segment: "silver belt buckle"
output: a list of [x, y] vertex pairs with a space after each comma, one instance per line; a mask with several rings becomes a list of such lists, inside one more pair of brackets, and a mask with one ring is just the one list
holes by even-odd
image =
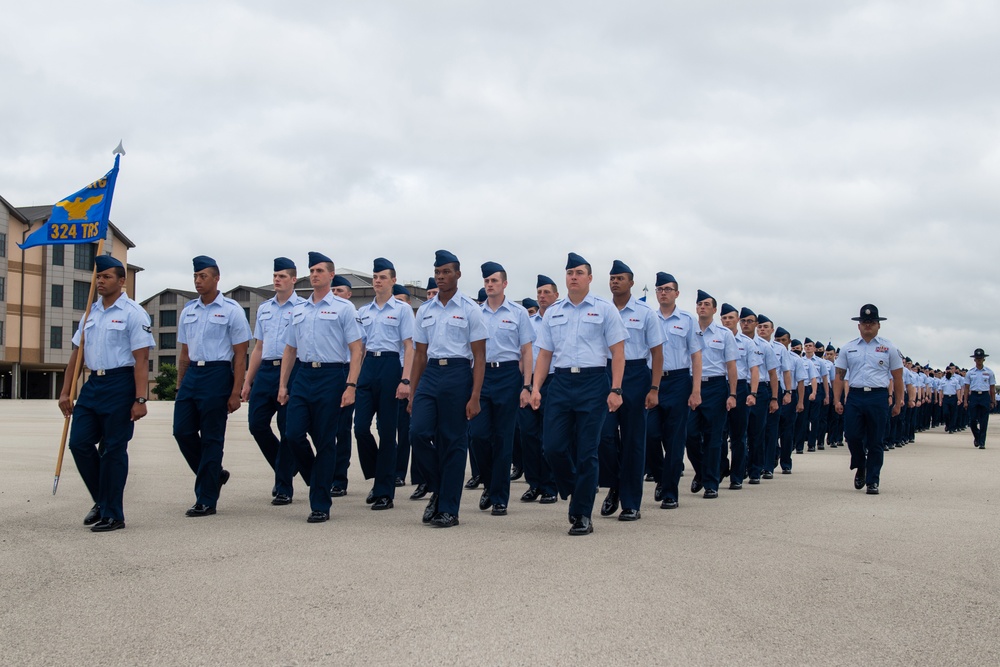
[[310, 362], [312, 368], [321, 368], [322, 364], [322, 362]]
[[582, 371], [580, 367], [570, 367], [570, 373], [574, 374], [578, 374]]
[[375, 357], [380, 357], [382, 354], [382, 352], [380, 351], [375, 351], [370, 354]]
[[206, 362], [202, 360], [201, 361], [197, 361], [196, 364], [197, 366], [201, 367], [205, 366]]
[[870, 387], [864, 387], [863, 390], [864, 392], [868, 392], [872, 391], [872, 388]]
[[487, 367], [495, 368], [499, 368], [500, 366], [500, 362], [487, 362]]
[[272, 366], [280, 366], [281, 364], [281, 360], [271, 360], [271, 362], [270, 362]]
[[105, 376], [107, 371], [103, 369], [99, 370], [96, 370], [95, 373], [98, 376]]
[[438, 365], [441, 366], [447, 366], [448, 364], [448, 360], [446, 359], [439, 359], [438, 361]]

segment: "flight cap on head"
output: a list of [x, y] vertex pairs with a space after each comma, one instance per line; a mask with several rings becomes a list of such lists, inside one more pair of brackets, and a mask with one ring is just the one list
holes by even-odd
[[402, 295], [411, 296], [409, 290], [404, 286], [399, 284], [395, 284], [392, 289], [392, 293], [395, 297], [395, 295]]
[[579, 267], [583, 265], [589, 265], [589, 262], [581, 256], [575, 253], [569, 252], [566, 267], [567, 270]]
[[207, 268], [215, 268], [217, 271], [219, 268], [216, 262], [213, 258], [204, 255], [200, 255], [192, 259], [195, 273], [199, 272]]
[[613, 262], [609, 275], [628, 274], [634, 275], [634, 274], [630, 267], [621, 260], [615, 259]]
[[529, 298], [524, 298], [521, 302], [522, 306], [527, 309], [532, 308], [540, 308], [539, 303], [535, 299]]
[[798, 347], [802, 346], [802, 342], [797, 339], [792, 339], [791, 342], [791, 347]]
[[786, 336], [790, 336], [790, 333], [784, 328], [779, 326], [775, 331], [775, 336], [779, 338]]
[[672, 274], [664, 272], [656, 272], [656, 281], [655, 286], [658, 287], [671, 283], [677, 284], [676, 280]]
[[276, 272], [287, 270], [296, 270], [296, 265], [290, 258], [284, 257], [278, 257], [274, 259], [273, 267], [273, 271]]
[[763, 314], [758, 314], [757, 317], [758, 324], [762, 324], [769, 323], [773, 324], [772, 320], [765, 315]]
[[477, 296], [476, 301], [483, 302], [487, 300], [487, 296], [485, 288], [480, 288]]
[[123, 264], [118, 260], [109, 255], [99, 255], [95, 257], [95, 265], [98, 272], [102, 272], [115, 267], [124, 268]]
[[332, 263], [334, 261], [324, 254], [319, 252], [313, 251], [308, 252], [308, 260], [310, 268], [319, 264], [324, 263]]
[[342, 275], [334, 275], [331, 286], [334, 287], [340, 286], [345, 287], [352, 290], [352, 285], [348, 279]]
[[504, 267], [499, 263], [491, 261], [487, 261], [481, 265], [482, 275], [484, 279], [496, 273], [505, 271]]
[[697, 291], [697, 295], [696, 304], [707, 299], [714, 299], [711, 295], [704, 291], [700, 289]]
[[542, 274], [537, 275], [536, 289], [546, 285], [556, 285], [555, 281], [551, 278], [547, 276]]
[[734, 313], [738, 312], [735, 307], [728, 303], [722, 303], [721, 308], [720, 315], [724, 316], [730, 313]]
[[458, 257], [449, 251], [441, 249], [435, 252], [435, 258], [434, 267], [440, 267], [450, 263], [459, 263]]
[[380, 257], [373, 260], [373, 273], [377, 273], [388, 270], [395, 270], [395, 268], [391, 261], [382, 257]]
[[430, 277], [427, 281], [427, 285], [425, 289], [427, 290], [438, 289], [435, 277]]
[[740, 315], [739, 315], [741, 319], [751, 317], [757, 318], [756, 314], [750, 308], [746, 307], [742, 307], [740, 311]]

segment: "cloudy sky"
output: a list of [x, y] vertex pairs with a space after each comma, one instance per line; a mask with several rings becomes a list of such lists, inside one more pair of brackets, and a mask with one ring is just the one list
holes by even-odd
[[126, 145], [112, 218], [137, 245], [129, 260], [141, 266], [138, 299], [191, 283], [191, 256], [212, 254], [223, 269], [223, 286], [268, 284], [273, 256], [288, 255], [304, 267], [307, 250], [324, 250], [341, 266], [368, 271], [375, 256], [392, 258], [403, 282], [428, 278], [436, 248], [452, 249], [464, 263], [463, 292], [476, 293], [482, 261], [497, 260], [509, 270], [511, 296], [532, 295], [537, 272], [560, 278], [568, 250], [582, 254], [594, 264], [596, 292], [608, 295], [606, 276], [613, 258], [625, 260], [635, 271], [638, 291], [664, 269], [680, 280], [683, 306], [692, 310], [696, 288], [767, 314], [797, 336], [844, 342], [858, 334], [850, 318], [871, 301], [889, 318], [882, 331], [917, 361], [965, 363], [976, 345], [1000, 352], [996, 315], [1000, 201], [1000, 94], [995, 75], [1000, 56], [1000, 6], [995, 0], [871, 2], [573, 2], [37, 2], [6, 6], [0, 52], [0, 194], [16, 206], [50, 204], [109, 170], [118, 139]]

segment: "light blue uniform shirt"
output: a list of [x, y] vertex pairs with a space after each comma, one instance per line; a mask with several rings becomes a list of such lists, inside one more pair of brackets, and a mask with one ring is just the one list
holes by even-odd
[[882, 336], [877, 336], [867, 343], [859, 337], [842, 346], [836, 364], [837, 369], [845, 369], [850, 373], [849, 384], [851, 388], [871, 387], [876, 388], [888, 388], [891, 380], [891, 371], [903, 368], [902, 356], [892, 342]]
[[250, 327], [243, 309], [237, 302], [224, 296], [220, 291], [215, 300], [205, 305], [200, 298], [188, 302], [182, 310], [179, 324], [177, 337], [179, 342], [187, 345], [189, 359], [194, 362], [232, 361], [234, 355], [233, 346], [250, 341], [251, 335]]
[[658, 308], [656, 314], [663, 333], [663, 370], [668, 372], [685, 369], [691, 370], [691, 355], [701, 351], [700, 338], [695, 334], [698, 327], [697, 319], [691, 314], [676, 307], [669, 317], [664, 317]]
[[[537, 364], [539, 350], [538, 343], [541, 328], [544, 326], [543, 321], [543, 317], [537, 313], [528, 317], [532, 325], [534, 333], [534, 337], [532, 346], [533, 356], [533, 371]], [[554, 367], [550, 364], [548, 372], [550, 376], [554, 371]]]
[[384, 305], [379, 307], [375, 300], [362, 306], [358, 311], [358, 319], [360, 323], [364, 342], [367, 352], [397, 352], [402, 359], [405, 352], [405, 340], [413, 338], [415, 328], [413, 310], [410, 305], [391, 296]]
[[827, 376], [827, 370], [825, 364], [825, 360], [814, 354], [812, 358], [807, 357], [803, 357], [805, 362], [813, 366], [817, 380], [817, 385], [818, 389], [824, 385], [823, 379]]
[[942, 387], [942, 391], [945, 396], [956, 396], [963, 384], [963, 378], [954, 374], [951, 378], [943, 378]]
[[713, 322], [702, 332], [699, 324], [695, 323], [695, 333], [701, 339], [702, 347], [702, 374], [704, 378], [727, 376], [727, 362], [736, 360], [738, 356], [738, 351], [734, 334], [719, 323]]
[[969, 387], [970, 391], [989, 391], [990, 385], [996, 385], [995, 373], [985, 365], [981, 371], [975, 367], [968, 370], [964, 379], [964, 385]]
[[560, 299], [546, 311], [538, 342], [539, 348], [553, 352], [551, 366], [557, 368], [574, 368], [605, 367], [611, 356], [609, 347], [625, 340], [627, 335], [622, 320], [613, 304], [588, 292], [577, 307], [567, 298]]
[[150, 328], [150, 318], [142, 307], [122, 293], [119, 297], [108, 309], [104, 309], [102, 299], [98, 299], [93, 305], [87, 319], [79, 325], [72, 339], [74, 345], [79, 346], [81, 331], [85, 329], [84, 344], [84, 360], [87, 367], [92, 370], [107, 370], [123, 367], [131, 367], [135, 365], [134, 351], [144, 348], [153, 348], [155, 344]]
[[760, 361], [760, 382], [770, 382], [770, 370], [778, 371], [779, 367], [779, 361], [772, 344], [756, 335], [752, 340], [756, 346], [755, 354]]
[[835, 380], [836, 371], [834, 362], [826, 359], [823, 359], [827, 369], [827, 375], [828, 381], [832, 390], [834, 380]]
[[479, 304], [464, 294], [456, 292], [446, 304], [442, 305], [437, 295], [431, 300], [421, 305], [417, 312], [414, 342], [427, 345], [427, 355], [428, 359], [459, 358], [473, 359], [471, 342], [487, 339], [487, 332]]
[[348, 363], [350, 359], [349, 344], [362, 338], [361, 328], [357, 321], [357, 311], [351, 302], [335, 295], [330, 291], [318, 303], [314, 303], [311, 297], [298, 304], [293, 311], [291, 327], [287, 330], [286, 337], [287, 345], [296, 349], [297, 358], [302, 362], [341, 363]]
[[624, 344], [625, 360], [645, 360], [648, 364], [651, 360], [650, 349], [663, 344], [663, 332], [657, 321], [654, 313], [649, 306], [632, 297], [619, 312], [627, 334]]
[[521, 359], [520, 349], [522, 345], [535, 341], [535, 331], [526, 309], [519, 304], [509, 301], [506, 297], [496, 311], [491, 310], [487, 300], [480, 306], [488, 336], [486, 346], [486, 362], [496, 362], [516, 361]]
[[279, 304], [276, 296], [262, 303], [258, 308], [256, 317], [254, 338], [262, 344], [262, 360], [281, 360], [286, 344], [286, 332], [291, 323], [293, 308], [306, 300], [294, 292], [283, 304]]
[[[763, 362], [763, 358], [758, 352], [756, 342], [741, 332], [734, 334], [737, 347], [737, 379], [742, 380], [751, 381], [751, 368], [761, 366]], [[759, 377], [759, 380], [767, 380], [767, 376]]]
[[815, 366], [807, 361], [806, 359], [793, 351], [789, 351], [791, 357], [795, 366], [793, 373], [793, 379], [797, 388], [799, 381], [804, 382], [808, 385], [814, 377], [817, 377]]
[[782, 390], [790, 389], [785, 386], [784, 373], [786, 371], [790, 372], [794, 383], [795, 381], [795, 364], [792, 353], [783, 345], [776, 341], [771, 341], [770, 343], [773, 350], [778, 361], [777, 371], [779, 380], [779, 385]]

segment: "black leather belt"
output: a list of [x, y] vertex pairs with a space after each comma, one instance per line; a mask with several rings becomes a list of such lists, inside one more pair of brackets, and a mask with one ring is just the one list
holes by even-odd
[[606, 367], [563, 367], [561, 368], [557, 367], [554, 372], [557, 374], [581, 374], [602, 373], [606, 372]]
[[191, 366], [202, 367], [210, 367], [231, 366], [233, 362], [229, 361], [191, 361], [190, 364]]
[[451, 364], [458, 365], [464, 364], [465, 365], [471, 365], [471, 361], [469, 359], [462, 357], [457, 358], [432, 358], [427, 360], [430, 365], [447, 366]]
[[518, 360], [509, 360], [511, 361], [493, 362], [486, 362], [486, 368], [501, 368], [513, 366], [518, 366], [521, 362]]
[[124, 366], [126, 367], [121, 367], [110, 369], [93, 370], [92, 374], [100, 377], [109, 376], [134, 372], [134, 366]]
[[299, 363], [304, 367], [311, 368], [345, 368], [349, 366], [349, 363], [339, 362], [313, 362], [303, 361]]
[[367, 351], [366, 354], [367, 357], [399, 357], [399, 353], [394, 351]]

